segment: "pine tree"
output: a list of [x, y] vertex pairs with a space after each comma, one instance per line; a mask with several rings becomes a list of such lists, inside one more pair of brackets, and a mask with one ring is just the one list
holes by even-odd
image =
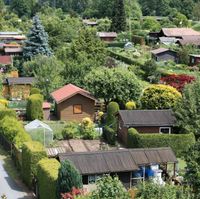
[[42, 54], [47, 56], [51, 56], [52, 54], [51, 50], [49, 49], [48, 40], [48, 35], [45, 31], [43, 26], [38, 16], [34, 16], [33, 19], [33, 25], [28, 35], [27, 34], [27, 39], [25, 43], [24, 51], [23, 55], [24, 54], [25, 59], [29, 60], [30, 59], [34, 56], [38, 54]]
[[126, 27], [126, 17], [124, 4], [124, 0], [115, 0], [113, 12], [112, 17], [111, 31], [119, 32], [124, 31], [125, 31]]
[[61, 166], [59, 170], [57, 184], [57, 198], [60, 199], [61, 192], [62, 193], [66, 193], [71, 192], [73, 187], [77, 188], [81, 188], [82, 186], [82, 179], [80, 174], [73, 164], [70, 162], [66, 160], [61, 163]]

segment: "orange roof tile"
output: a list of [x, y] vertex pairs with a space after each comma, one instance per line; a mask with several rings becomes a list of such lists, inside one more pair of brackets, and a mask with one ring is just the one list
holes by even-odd
[[71, 97], [77, 94], [80, 94], [84, 96], [93, 100], [95, 100], [95, 98], [87, 91], [72, 84], [69, 84], [51, 93], [51, 95], [56, 102], [58, 104]]

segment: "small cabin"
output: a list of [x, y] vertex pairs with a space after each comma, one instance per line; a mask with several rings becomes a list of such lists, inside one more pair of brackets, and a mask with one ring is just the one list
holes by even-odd
[[32, 87], [35, 83], [35, 78], [33, 77], [9, 77], [5, 79], [4, 78], [3, 85], [3, 94], [2, 92], [3, 97], [9, 99], [14, 100], [18, 100], [27, 99], [29, 97], [30, 93], [30, 91]]
[[128, 129], [130, 128], [134, 128], [140, 133], [156, 133], [167, 134], [171, 134], [173, 130], [173, 126], [175, 125], [176, 120], [172, 111], [173, 110], [167, 109], [169, 110], [120, 110], [117, 115], [118, 119], [118, 136], [121, 141], [126, 144], [127, 143]]
[[72, 84], [69, 84], [53, 92], [51, 95], [55, 102], [55, 111], [56, 115], [59, 120], [70, 121], [82, 121], [83, 118], [88, 117], [94, 120], [95, 110], [95, 103], [96, 99], [87, 91]]
[[171, 60], [172, 61], [177, 62], [178, 60], [177, 52], [174, 51], [169, 49], [163, 48], [159, 48], [151, 51], [152, 57], [155, 61], [159, 62], [160, 61], [167, 61]]
[[101, 40], [107, 43], [110, 43], [114, 41], [117, 37], [117, 33], [115, 32], [98, 32], [97, 35]]
[[137, 184], [150, 178], [159, 180], [159, 182], [165, 184], [160, 174], [164, 171], [160, 168], [165, 168], [165, 171], [167, 171], [167, 166], [169, 163], [173, 164], [173, 173], [175, 174], [176, 165], [178, 162], [174, 153], [170, 148], [151, 148], [147, 149], [141, 148], [143, 149], [125, 149], [97, 151], [83, 152], [75, 152], [61, 153], [58, 155], [60, 162], [67, 160], [73, 163], [76, 168], [81, 174], [84, 187], [89, 189], [89, 185], [95, 184], [96, 180], [107, 174], [111, 176], [118, 176], [125, 188], [129, 189]]

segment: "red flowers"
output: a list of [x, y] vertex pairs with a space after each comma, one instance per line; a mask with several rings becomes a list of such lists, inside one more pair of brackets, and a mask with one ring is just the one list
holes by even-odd
[[73, 187], [71, 192], [66, 193], [62, 193], [61, 195], [61, 199], [74, 199], [74, 196], [77, 196], [83, 194], [83, 190], [75, 188], [76, 187]]
[[160, 80], [161, 83], [169, 85], [175, 88], [179, 91], [181, 92], [184, 88], [185, 85], [189, 83], [190, 83], [195, 80], [195, 77], [193, 76], [191, 76], [183, 74], [171, 74], [173, 75], [169, 75], [165, 77], [162, 77]]

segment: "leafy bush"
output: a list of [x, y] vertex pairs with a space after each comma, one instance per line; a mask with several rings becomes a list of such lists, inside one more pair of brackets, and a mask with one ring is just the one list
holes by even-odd
[[181, 92], [184, 88], [186, 84], [191, 83], [195, 80], [195, 77], [193, 76], [191, 76], [183, 74], [173, 74], [163, 77], [160, 79], [161, 83], [163, 83], [171, 86], [175, 88], [179, 91]]
[[57, 184], [57, 198], [60, 199], [61, 195], [61, 193], [64, 193], [71, 192], [73, 187], [78, 188], [82, 188], [82, 178], [79, 172], [72, 163], [66, 160], [62, 162], [61, 163], [61, 167], [59, 168]]
[[87, 118], [83, 118], [83, 119], [80, 126], [80, 135], [82, 135], [83, 139], [94, 139], [98, 137], [97, 131], [96, 131], [94, 127], [95, 127], [94, 124], [91, 119], [86, 117]]
[[128, 147], [131, 148], [144, 148], [163, 147], [171, 147], [174, 152], [175, 152], [177, 156], [181, 156], [183, 152], [189, 148], [189, 147], [195, 143], [195, 139], [194, 134], [170, 134], [140, 134], [135, 131], [135, 129], [131, 128], [128, 131], [128, 139], [127, 137]]
[[107, 175], [104, 176], [98, 180], [97, 181], [97, 188], [92, 194], [92, 198], [107, 199], [112, 199], [116, 198], [121, 199], [129, 199], [130, 197], [129, 193], [127, 191], [121, 182], [117, 177], [112, 178], [111, 176]]
[[136, 109], [136, 103], [132, 101], [130, 101], [126, 103], [125, 106], [126, 110], [132, 110]]
[[5, 116], [12, 117], [16, 118], [16, 111], [11, 109], [3, 108], [1, 109], [0, 110], [0, 120], [4, 118]]
[[80, 138], [79, 135], [80, 137], [80, 133], [78, 124], [74, 122], [70, 122], [68, 123], [67, 123], [62, 131], [62, 135], [64, 139]]
[[58, 175], [58, 171], [60, 166], [60, 163], [55, 159], [42, 158], [38, 163], [37, 168], [37, 178], [38, 182], [39, 198], [42, 199], [56, 199], [56, 188]]
[[184, 189], [180, 186], [169, 185], [167, 184], [164, 186], [163, 186], [150, 182], [143, 184], [142, 182], [138, 188], [137, 193], [135, 199], [170, 199], [178, 199], [176, 198], [182, 199], [186, 199], [191, 198], [189, 199], [194, 199], [192, 195], [192, 190], [187, 188], [185, 189]]
[[41, 90], [37, 88], [31, 88], [30, 93], [30, 95], [37, 94], [41, 94]]
[[34, 94], [30, 96], [29, 97], [27, 100], [27, 105], [26, 109], [27, 115], [27, 119], [31, 121], [32, 120], [39, 119], [39, 120], [43, 119], [43, 111], [42, 107], [43, 101], [43, 96], [39, 94]]
[[47, 155], [45, 149], [41, 143], [35, 141], [25, 142], [22, 148], [22, 177], [25, 183], [30, 187], [32, 186], [32, 182], [34, 178], [37, 174], [37, 163], [43, 158], [47, 157]]
[[143, 93], [140, 99], [141, 104], [143, 109], [167, 109], [175, 107], [177, 104], [181, 99], [182, 98], [181, 93], [180, 93], [174, 88], [170, 86], [166, 85], [151, 85], [143, 91]]
[[116, 133], [113, 129], [108, 126], [105, 126], [103, 129], [103, 134], [104, 140], [105, 138], [107, 142], [112, 145], [115, 145], [116, 141]]
[[6, 116], [1, 120], [0, 121], [0, 134], [2, 134], [9, 142], [15, 144], [19, 149], [23, 144], [24, 142], [29, 141], [31, 140], [30, 136], [26, 133], [21, 122], [16, 119], [16, 118], [8, 116]]

